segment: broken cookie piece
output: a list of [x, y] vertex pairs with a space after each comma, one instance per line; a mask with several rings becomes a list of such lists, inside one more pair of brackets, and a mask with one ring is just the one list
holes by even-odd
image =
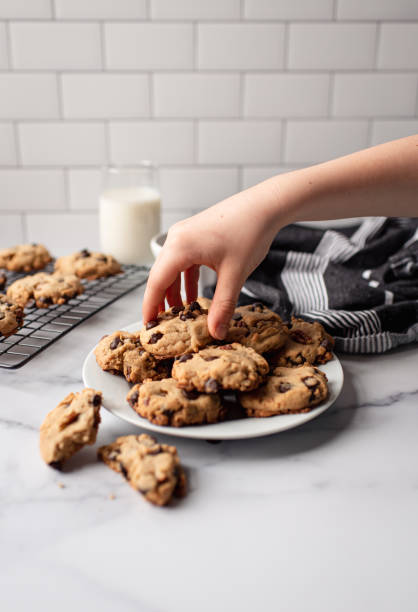
[[152, 437], [147, 434], [121, 436], [111, 444], [98, 449], [98, 458], [115, 471], [122, 474], [133, 488], [141, 493], [147, 501], [159, 506], [167, 505], [173, 497], [183, 497], [186, 493], [186, 478], [175, 447], [164, 444], [160, 444]]
[[51, 411], [47, 415], [40, 429], [40, 448], [41, 456], [48, 465], [61, 470], [63, 462], [69, 458], [85, 445], [95, 443], [100, 419], [100, 409], [102, 401], [102, 393], [89, 387], [78, 393], [71, 393]]

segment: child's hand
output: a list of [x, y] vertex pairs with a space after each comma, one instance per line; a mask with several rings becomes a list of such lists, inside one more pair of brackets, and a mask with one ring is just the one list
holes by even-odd
[[176, 224], [170, 228], [166, 241], [150, 273], [143, 304], [144, 323], [154, 318], [166, 296], [169, 306], [181, 306], [180, 285], [181, 272], [184, 272], [186, 293], [188, 302], [196, 299], [200, 265], [206, 265], [217, 272], [218, 278], [216, 289], [208, 319], [209, 331], [213, 337], [221, 339], [225, 337], [229, 321], [233, 313], [240, 290], [246, 279], [267, 254], [269, 247], [278, 228], [271, 218], [271, 213], [267, 210], [265, 190], [262, 199], [258, 197], [257, 190], [259, 186], [233, 196], [194, 216]]

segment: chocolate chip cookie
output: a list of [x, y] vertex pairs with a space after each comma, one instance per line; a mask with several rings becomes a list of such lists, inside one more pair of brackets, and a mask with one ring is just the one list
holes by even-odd
[[134, 490], [139, 491], [147, 501], [159, 506], [167, 505], [173, 497], [183, 497], [186, 493], [187, 483], [185, 474], [181, 464], [175, 447], [164, 444], [160, 444], [152, 437], [146, 434], [118, 437], [114, 443], [99, 448], [98, 457], [113, 470], [123, 475]]
[[169, 358], [191, 352], [196, 352], [214, 340], [209, 333], [207, 323], [207, 310], [200, 305], [197, 300], [181, 308], [174, 307], [158, 315], [157, 319], [147, 323], [140, 333], [141, 343], [145, 350], [160, 358]]
[[100, 421], [100, 409], [102, 398], [101, 392], [87, 388], [77, 393], [71, 393], [51, 411], [47, 415], [40, 429], [40, 450], [43, 460], [52, 467], [61, 469], [63, 462], [87, 444], [95, 444], [97, 432]]
[[91, 251], [84, 249], [76, 253], [58, 258], [55, 263], [55, 271], [64, 274], [74, 274], [78, 277], [90, 280], [94, 280], [102, 277], [106, 277], [121, 273], [122, 269], [120, 265], [113, 256]]
[[99, 342], [94, 351], [98, 365], [100, 366], [102, 370], [110, 372], [114, 374], [121, 374], [123, 371], [123, 360], [126, 352], [141, 347], [139, 333], [134, 333], [118, 330], [109, 335], [104, 336]]
[[14, 334], [23, 324], [23, 316], [24, 318], [23, 310], [19, 305], [10, 301], [6, 295], [0, 294], [0, 335], [5, 337]]
[[267, 358], [271, 366], [296, 367], [305, 363], [314, 364], [324, 364], [333, 358], [332, 351], [334, 344], [333, 338], [326, 332], [321, 324], [317, 322], [310, 323], [301, 319], [292, 318], [288, 339], [282, 349], [273, 352], [267, 356]]
[[176, 381], [171, 378], [158, 381], [147, 381], [142, 384], [135, 385], [128, 394], [127, 400], [131, 407], [142, 417], [157, 425], [178, 427], [192, 425], [216, 423], [224, 418], [225, 410], [222, 406], [219, 395], [215, 393], [209, 395], [179, 388]]
[[123, 374], [128, 382], [137, 383], [144, 381], [145, 379], [158, 380], [170, 376], [172, 363], [172, 360], [159, 360], [142, 348], [139, 336], [139, 332], [133, 333], [119, 330], [109, 335], [103, 337], [98, 344], [95, 349], [96, 360], [101, 369], [116, 375]]
[[126, 380], [131, 383], [139, 383], [148, 380], [159, 380], [170, 377], [173, 362], [172, 359], [157, 359], [141, 347], [124, 352], [123, 363], [123, 374]]
[[277, 349], [284, 345], [288, 336], [288, 329], [279, 316], [260, 303], [256, 303], [236, 308], [231, 320], [228, 333], [226, 339], [227, 342], [238, 342], [245, 346], [253, 348], [259, 353], [263, 353]]
[[302, 366], [295, 368], [279, 367], [275, 368], [264, 384], [257, 389], [248, 393], [239, 393], [239, 400], [249, 417], [267, 417], [282, 414], [307, 412], [324, 400], [328, 397], [327, 377], [324, 373], [312, 366]]
[[179, 386], [188, 390], [196, 389], [202, 392], [215, 393], [222, 389], [248, 391], [256, 388], [263, 382], [269, 370], [268, 363], [264, 358], [251, 348], [243, 346], [237, 343], [221, 346], [211, 346], [203, 349], [197, 353], [187, 353], [175, 359], [171, 376], [177, 380]]
[[33, 301], [38, 308], [46, 308], [53, 304], [63, 304], [70, 299], [82, 293], [84, 289], [79, 279], [73, 275], [68, 275], [64, 276], [57, 274], [38, 273], [32, 276], [27, 276], [18, 280], [11, 284], [7, 290], [7, 295], [9, 299], [24, 307]]
[[0, 268], [5, 268], [12, 271], [25, 272], [30, 272], [36, 270], [42, 269], [53, 259], [44, 245], [34, 243], [30, 244], [18, 245], [13, 247], [0, 250]]

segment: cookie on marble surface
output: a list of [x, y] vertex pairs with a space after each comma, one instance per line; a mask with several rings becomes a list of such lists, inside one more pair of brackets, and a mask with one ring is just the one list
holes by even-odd
[[33, 300], [38, 308], [47, 308], [53, 304], [63, 304], [77, 295], [83, 293], [84, 289], [80, 281], [76, 276], [72, 275], [49, 274], [41, 272], [31, 276], [27, 276], [16, 281], [9, 286], [7, 290], [7, 295], [9, 299], [24, 307]]
[[52, 259], [51, 255], [44, 245], [34, 243], [32, 244], [16, 245], [16, 246], [0, 250], [0, 268], [5, 268], [11, 271], [24, 272], [30, 272], [36, 270], [43, 269]]
[[313, 366], [302, 366], [295, 368], [279, 367], [275, 368], [264, 384], [257, 389], [248, 393], [239, 393], [239, 399], [248, 417], [266, 417], [283, 414], [307, 412], [327, 398], [328, 394], [327, 378], [325, 374]]
[[55, 263], [55, 271], [64, 274], [74, 274], [78, 277], [93, 280], [118, 274], [122, 272], [121, 266], [113, 256], [97, 252], [90, 252], [87, 248], [76, 253], [58, 258]]
[[181, 308], [174, 307], [159, 314], [156, 320], [149, 321], [140, 333], [141, 342], [144, 349], [160, 358], [169, 358], [191, 352], [196, 352], [214, 340], [209, 333], [207, 323], [207, 310], [200, 305], [197, 300]]
[[179, 388], [176, 381], [171, 378], [158, 381], [146, 381], [142, 384], [135, 385], [127, 395], [127, 400], [131, 407], [142, 417], [157, 425], [178, 427], [182, 426], [217, 423], [225, 417], [225, 410], [221, 404], [220, 396], [215, 393], [209, 395], [195, 391], [189, 391]]
[[256, 303], [236, 308], [231, 320], [226, 338], [226, 342], [238, 342], [245, 346], [250, 347], [260, 353], [268, 352], [282, 347], [286, 342], [288, 335], [288, 329], [279, 316], [261, 303], [257, 302]]
[[24, 313], [22, 308], [18, 304], [11, 302], [6, 295], [0, 294], [0, 337], [5, 337], [11, 335], [17, 331], [23, 324]]
[[334, 340], [325, 330], [321, 324], [317, 322], [312, 323], [292, 317], [288, 338], [283, 348], [269, 354], [267, 358], [271, 366], [296, 367], [305, 363], [312, 364], [324, 364], [333, 358], [332, 350], [334, 345]]
[[173, 497], [182, 497], [186, 494], [187, 480], [179, 459], [176, 447], [158, 443], [154, 438], [146, 434], [121, 436], [111, 444], [99, 448], [98, 457], [113, 470], [123, 475], [134, 490], [139, 491], [147, 501], [159, 506], [166, 506]]
[[256, 388], [263, 382], [269, 370], [269, 366], [266, 360], [252, 348], [246, 347], [236, 343], [219, 346], [209, 346], [196, 353], [187, 353], [175, 359], [171, 376], [177, 380], [179, 386], [188, 390], [196, 389], [202, 392], [215, 393], [222, 389], [248, 391]]
[[68, 459], [85, 445], [95, 443], [100, 419], [100, 410], [102, 399], [102, 393], [90, 388], [85, 388], [81, 392], [71, 393], [52, 410], [47, 415], [40, 429], [40, 450], [43, 460], [52, 467], [60, 469], [64, 461]]

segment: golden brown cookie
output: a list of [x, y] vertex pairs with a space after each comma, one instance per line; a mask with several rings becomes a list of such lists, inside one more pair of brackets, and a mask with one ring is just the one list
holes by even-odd
[[167, 360], [157, 359], [152, 355], [143, 349], [139, 337], [139, 332], [132, 333], [124, 331], [118, 330], [109, 335], [103, 337], [95, 348], [96, 361], [101, 369], [116, 375], [123, 374], [128, 382], [134, 383], [138, 383], [147, 379], [156, 380], [169, 377], [171, 372], [172, 360]]
[[271, 366], [296, 367], [305, 363], [310, 364], [324, 364], [333, 358], [332, 350], [334, 345], [334, 339], [326, 332], [321, 324], [317, 322], [310, 323], [301, 319], [292, 318], [288, 339], [282, 349], [270, 353], [267, 358]]
[[110, 276], [121, 273], [122, 269], [120, 265], [113, 256], [95, 252], [90, 252], [87, 248], [76, 253], [58, 258], [55, 263], [55, 271], [64, 274], [73, 274], [80, 278], [84, 278], [90, 280], [94, 280], [98, 278]]
[[152, 355], [140, 347], [128, 351], [124, 354], [123, 361], [123, 374], [126, 380], [131, 383], [139, 383], [148, 380], [159, 380], [170, 377], [173, 362], [172, 359], [157, 359]]
[[328, 397], [327, 377], [324, 373], [312, 366], [301, 366], [296, 368], [276, 367], [264, 384], [257, 389], [248, 393], [239, 393], [239, 400], [249, 417], [267, 417], [282, 414], [307, 412], [324, 400]]
[[40, 429], [40, 450], [43, 460], [52, 467], [61, 469], [63, 462], [87, 444], [95, 444], [97, 432], [100, 421], [100, 409], [102, 398], [102, 393], [88, 387], [78, 393], [71, 393], [51, 411], [47, 415]]
[[182, 497], [186, 494], [187, 484], [185, 473], [182, 467], [175, 447], [157, 443], [154, 438], [146, 434], [118, 437], [114, 443], [99, 448], [98, 457], [113, 470], [124, 475], [126, 479], [133, 489], [142, 493], [146, 500], [156, 505], [161, 506], [167, 505], [173, 497]]
[[197, 351], [214, 340], [209, 333], [207, 323], [207, 310], [196, 301], [182, 308], [173, 308], [158, 315], [157, 319], [147, 323], [140, 333], [141, 343], [145, 350], [160, 358], [169, 358], [186, 353]]
[[175, 380], [170, 378], [157, 381], [147, 381], [142, 384], [135, 385], [128, 394], [127, 400], [131, 407], [141, 416], [158, 425], [180, 427], [182, 426], [215, 423], [223, 419], [225, 414], [219, 395], [215, 393], [209, 395], [195, 391], [189, 391], [179, 388]]
[[9, 286], [7, 290], [7, 297], [24, 308], [32, 299], [38, 308], [47, 308], [53, 304], [63, 304], [72, 298], [84, 292], [84, 288], [77, 277], [73, 275], [48, 274], [42, 272], [31, 276], [27, 276], [16, 281]]
[[11, 302], [6, 295], [0, 294], [0, 335], [5, 337], [11, 335], [17, 331], [23, 324], [24, 313], [22, 308], [18, 304]]
[[222, 346], [209, 346], [196, 353], [187, 353], [175, 359], [171, 376], [177, 380], [179, 386], [188, 390], [196, 389], [202, 392], [215, 393], [222, 389], [249, 391], [259, 386], [265, 378], [269, 370], [268, 362], [252, 348], [245, 347], [237, 343], [234, 343]]
[[284, 345], [288, 336], [288, 329], [279, 316], [257, 301], [256, 303], [236, 308], [231, 320], [228, 333], [226, 339], [227, 342], [238, 342], [245, 346], [253, 348], [259, 353], [263, 353], [277, 349]]
[[12, 271], [22, 272], [30, 272], [36, 270], [42, 269], [53, 259], [44, 245], [34, 243], [30, 244], [19, 245], [9, 248], [0, 250], [0, 268], [5, 268]]
[[131, 333], [126, 331], [118, 330], [109, 335], [104, 336], [97, 345], [94, 351], [98, 365], [100, 366], [102, 370], [110, 372], [114, 374], [121, 374], [123, 371], [123, 360], [126, 352], [141, 347], [139, 336], [139, 332]]

